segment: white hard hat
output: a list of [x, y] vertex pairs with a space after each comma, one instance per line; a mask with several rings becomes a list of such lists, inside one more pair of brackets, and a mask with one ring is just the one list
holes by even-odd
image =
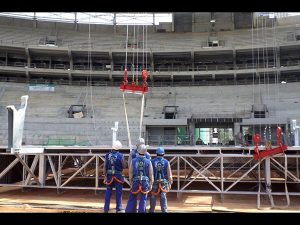
[[145, 140], [142, 138], [138, 138], [136, 142], [136, 145], [139, 146], [142, 144], [145, 144]]
[[122, 146], [121, 142], [117, 140], [117, 141], [114, 142], [112, 148], [116, 150], [118, 150], [123, 147]]
[[150, 146], [143, 144], [141, 144], [138, 148], [138, 153], [141, 154], [145, 154], [147, 152], [147, 148]]

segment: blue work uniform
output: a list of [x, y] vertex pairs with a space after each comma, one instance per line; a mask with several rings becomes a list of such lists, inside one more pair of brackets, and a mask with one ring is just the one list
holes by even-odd
[[108, 212], [110, 207], [110, 201], [113, 187], [117, 188], [116, 189], [116, 210], [117, 212], [122, 210], [122, 188], [123, 190], [124, 177], [122, 173], [123, 171], [123, 166], [122, 162], [124, 161], [124, 155], [121, 153], [117, 151], [112, 150], [111, 152], [106, 154], [105, 157], [106, 186], [107, 188], [105, 193], [105, 197], [104, 212]]
[[[160, 196], [160, 202], [161, 210], [163, 213], [167, 213], [167, 201], [166, 194], [169, 190], [169, 183], [170, 183], [168, 175], [169, 162], [169, 161], [165, 159], [161, 156], [158, 156], [158, 157], [152, 160], [151, 161], [153, 167], [154, 181], [151, 193], [150, 202], [150, 207], [149, 212], [153, 212], [155, 211], [156, 203], [156, 196]], [[169, 171], [170, 174], [172, 172], [170, 171]]]
[[128, 213], [136, 213], [137, 203], [137, 196], [140, 195], [140, 199], [138, 211], [140, 213], [145, 213], [146, 211], [147, 199], [147, 194], [150, 190], [152, 181], [152, 174], [150, 174], [149, 171], [150, 170], [152, 171], [151, 161], [144, 156], [142, 155], [138, 155], [133, 159], [131, 163], [132, 175], [132, 183], [131, 190], [128, 202], [126, 208], [125, 212]]

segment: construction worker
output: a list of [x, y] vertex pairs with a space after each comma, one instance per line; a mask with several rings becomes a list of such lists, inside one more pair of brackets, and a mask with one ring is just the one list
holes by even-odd
[[[137, 138], [136, 144], [136, 148], [131, 151], [128, 158], [128, 167], [130, 166], [132, 159], [136, 158], [136, 157], [138, 153], [138, 149], [140, 145], [145, 144], [145, 140], [143, 138], [139, 138], [138, 140]], [[150, 160], [151, 160], [151, 157], [149, 153], [147, 152], [146, 151], [145, 157]]]
[[113, 147], [111, 151], [105, 155], [104, 170], [105, 179], [104, 180], [104, 184], [106, 184], [107, 190], [106, 188], [105, 197], [104, 212], [106, 213], [109, 211], [110, 207], [110, 201], [113, 187], [115, 187], [116, 191], [116, 213], [121, 212], [123, 211], [122, 206], [122, 192], [124, 180], [124, 177], [122, 173], [124, 168], [126, 167], [126, 162], [124, 158], [124, 155], [118, 151], [122, 146], [121, 142], [117, 140], [117, 141], [114, 142]]
[[160, 147], [156, 149], [156, 151], [157, 157], [151, 161], [153, 168], [154, 177], [154, 181], [151, 193], [150, 202], [150, 207], [149, 212], [152, 213], [155, 211], [156, 203], [156, 196], [160, 196], [160, 202], [161, 210], [164, 214], [168, 212], [167, 205], [167, 199], [166, 195], [167, 193], [170, 189], [173, 182], [172, 174], [170, 165], [169, 161], [164, 158], [165, 151], [164, 148]]
[[140, 195], [140, 198], [138, 212], [141, 213], [146, 213], [147, 197], [147, 193], [151, 190], [153, 182], [153, 170], [151, 162], [145, 155], [147, 151], [147, 145], [141, 144], [138, 149], [138, 153], [137, 157], [132, 160], [129, 169], [129, 180], [131, 189], [129, 199], [126, 208], [125, 213], [136, 213], [137, 205], [137, 196]]

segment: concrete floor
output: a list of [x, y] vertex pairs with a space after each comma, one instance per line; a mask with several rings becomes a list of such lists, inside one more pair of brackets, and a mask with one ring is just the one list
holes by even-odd
[[[94, 191], [82, 190], [67, 190], [59, 194], [58, 195], [56, 189], [30, 189], [22, 190], [21, 188], [1, 187], [0, 190], [0, 212], [24, 212], [45, 213], [78, 212], [103, 213], [104, 197], [104, 191], [100, 191], [100, 193], [96, 195]], [[177, 195], [174, 193], [168, 193], [168, 208], [170, 213], [199, 213], [222, 212], [300, 212], [300, 197], [296, 196], [291, 196], [291, 206], [285, 209], [269, 209], [268, 201], [267, 197], [262, 197], [262, 204], [263, 210], [258, 210], [256, 207], [256, 195], [224, 195], [224, 199], [221, 199], [220, 195], [196, 194], [183, 194], [181, 199], [177, 199]], [[274, 198], [276, 204], [281, 205], [285, 205], [285, 200], [284, 196], [280, 196]], [[111, 200], [111, 208], [110, 213], [115, 213], [115, 197], [113, 196]], [[125, 209], [129, 194], [124, 191], [123, 198], [123, 206]], [[160, 212], [160, 207], [158, 204], [155, 211]], [[147, 210], [149, 207], [149, 200], [148, 202]]]

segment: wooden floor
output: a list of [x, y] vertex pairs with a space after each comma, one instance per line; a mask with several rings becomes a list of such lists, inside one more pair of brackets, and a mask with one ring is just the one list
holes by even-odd
[[[104, 199], [104, 190], [97, 194], [93, 191], [85, 190], [67, 190], [63, 193], [57, 194], [56, 190], [50, 189], [30, 189], [22, 190], [21, 188], [1, 187], [0, 190], [0, 212], [25, 212], [40, 213], [67, 212], [74, 213], [78, 212], [101, 213], [103, 212]], [[175, 193], [168, 193], [168, 208], [170, 213], [199, 213], [222, 212], [300, 212], [300, 197], [296, 196], [291, 196], [291, 206], [285, 209], [268, 209], [268, 204], [267, 197], [262, 197], [262, 206], [266, 208], [259, 211], [256, 207], [256, 196], [252, 195], [225, 195], [222, 200], [220, 195], [194, 194], [183, 194], [179, 201]], [[276, 204], [281, 205], [285, 205], [285, 200], [284, 196], [278, 196], [274, 198]], [[115, 199], [113, 195], [111, 202], [111, 208], [110, 213], [115, 213]], [[123, 206], [125, 209], [128, 199], [128, 194], [126, 191], [123, 195]], [[155, 211], [160, 212], [160, 208], [158, 204]], [[149, 207], [149, 200], [148, 202], [147, 210]]]

